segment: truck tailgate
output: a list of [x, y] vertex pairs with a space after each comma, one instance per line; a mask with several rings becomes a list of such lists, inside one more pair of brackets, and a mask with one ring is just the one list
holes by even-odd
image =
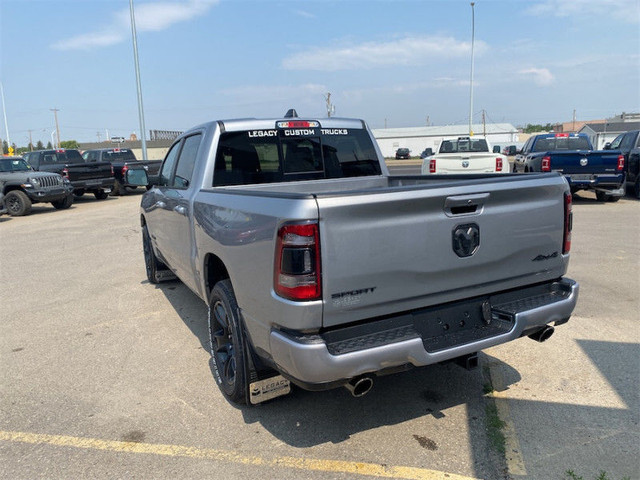
[[[496, 158], [502, 157], [498, 154], [484, 153], [469, 153], [465, 154], [455, 154], [451, 155], [443, 154], [436, 155], [436, 163], [437, 173], [447, 174], [448, 173], [493, 173], [496, 169]], [[504, 161], [503, 169], [508, 167], [508, 162]]]
[[86, 163], [68, 164], [64, 167], [68, 169], [69, 180], [72, 182], [76, 181], [97, 180], [112, 177], [111, 163], [107, 162], [95, 162], [93, 163]]
[[[318, 195], [324, 303], [323, 326], [330, 327], [518, 287], [558, 278], [565, 273], [567, 259], [562, 253], [564, 226], [564, 192], [568, 191], [567, 183], [561, 175], [497, 176], [501, 178], [433, 184], [429, 187], [421, 186], [422, 178], [399, 180], [400, 185], [376, 192], [364, 192], [347, 195]], [[476, 231], [478, 244], [474, 251]]]
[[560, 171], [565, 174], [590, 174], [613, 174], [617, 173], [618, 157], [621, 154], [617, 151], [577, 151], [565, 152], [556, 151], [550, 153], [551, 159], [551, 169]]

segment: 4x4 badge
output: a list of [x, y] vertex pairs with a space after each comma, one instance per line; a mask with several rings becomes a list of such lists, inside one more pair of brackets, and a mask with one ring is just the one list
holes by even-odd
[[454, 252], [460, 257], [468, 257], [473, 255], [478, 250], [480, 242], [479, 235], [479, 225], [472, 223], [457, 226], [452, 233], [452, 247]]

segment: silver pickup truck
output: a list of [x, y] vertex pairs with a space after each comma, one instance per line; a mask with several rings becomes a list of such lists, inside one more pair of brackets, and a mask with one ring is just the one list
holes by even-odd
[[566, 277], [571, 239], [571, 197], [567, 181], [559, 174], [494, 174], [391, 177], [369, 128], [362, 120], [329, 118], [300, 120], [293, 111], [282, 119], [214, 121], [194, 128], [178, 137], [168, 153], [152, 188], [142, 196], [140, 216], [147, 276], [151, 284], [177, 277], [209, 305], [208, 323], [216, 379], [226, 398], [239, 403], [257, 403], [289, 392], [290, 382], [311, 391], [345, 386], [356, 396], [367, 394], [376, 376], [455, 359], [470, 367], [477, 365], [477, 351], [526, 336], [541, 341], [548, 339], [556, 326], [567, 322], [576, 304], [579, 284]]

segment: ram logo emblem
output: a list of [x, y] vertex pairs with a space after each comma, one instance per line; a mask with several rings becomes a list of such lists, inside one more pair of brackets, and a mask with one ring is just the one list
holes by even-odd
[[476, 253], [479, 247], [480, 241], [480, 234], [478, 225], [474, 224], [464, 224], [456, 227], [452, 233], [452, 247], [454, 252], [460, 257], [469, 257]]

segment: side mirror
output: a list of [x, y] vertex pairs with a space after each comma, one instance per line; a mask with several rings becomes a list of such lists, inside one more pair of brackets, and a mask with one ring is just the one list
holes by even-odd
[[149, 185], [149, 178], [145, 169], [129, 169], [125, 174], [125, 183], [132, 185], [141, 186], [145, 186]]
[[611, 144], [612, 143], [608, 142], [604, 145], [604, 150], [610, 150], [611, 148]]
[[493, 153], [500, 153], [501, 151], [500, 146], [496, 145], [494, 145], [493, 148]]

